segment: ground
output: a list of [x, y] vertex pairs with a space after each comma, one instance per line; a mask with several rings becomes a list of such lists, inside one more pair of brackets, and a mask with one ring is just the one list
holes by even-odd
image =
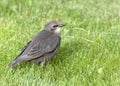
[[[0, 3], [0, 86], [120, 86], [120, 0], [1, 0]], [[25, 44], [37, 33], [42, 30], [47, 22], [53, 20], [55, 20], [67, 25], [67, 26], [61, 29], [61, 35], [62, 37], [60, 50], [51, 61], [47, 62], [46, 66], [44, 67], [28, 62], [24, 62], [20, 64], [13, 68], [9, 67], [8, 64], [18, 55]]]

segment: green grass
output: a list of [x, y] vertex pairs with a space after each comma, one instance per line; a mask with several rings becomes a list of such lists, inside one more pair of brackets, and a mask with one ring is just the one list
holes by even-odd
[[[120, 0], [50, 0], [1, 0], [0, 3], [0, 86], [120, 86]], [[47, 22], [52, 20], [56, 20], [68, 25], [62, 29], [62, 36], [61, 47], [59, 51], [52, 60], [48, 62], [46, 66], [43, 68], [35, 64], [28, 62], [24, 62], [14, 68], [7, 67], [8, 65], [19, 53], [21, 49], [37, 32], [41, 31], [44, 26]]]

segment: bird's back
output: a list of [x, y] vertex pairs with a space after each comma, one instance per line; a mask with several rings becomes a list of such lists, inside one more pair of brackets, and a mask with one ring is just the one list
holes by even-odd
[[[55, 34], [49, 31], [44, 30], [40, 32], [34, 37], [32, 39], [28, 46], [21, 55], [24, 55], [28, 53], [32, 47], [33, 47], [38, 43], [40, 42], [43, 46], [47, 44], [46, 41], [46, 40], [50, 39], [58, 39], [60, 42], [60, 37], [55, 35]], [[51, 40], [51, 41], [52, 41], [53, 40]]]

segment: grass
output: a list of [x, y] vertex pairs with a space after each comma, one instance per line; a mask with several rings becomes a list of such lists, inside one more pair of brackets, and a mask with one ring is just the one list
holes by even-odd
[[[62, 0], [33, 0], [1, 0], [0, 3], [0, 86], [119, 86], [120, 84], [120, 0]], [[62, 36], [61, 47], [59, 51], [52, 60], [48, 62], [46, 66], [43, 68], [35, 64], [28, 62], [24, 62], [14, 68], [7, 67], [8, 65], [19, 53], [21, 49], [37, 32], [41, 31], [44, 26], [47, 22], [52, 20], [56, 20], [68, 25], [62, 29]]]

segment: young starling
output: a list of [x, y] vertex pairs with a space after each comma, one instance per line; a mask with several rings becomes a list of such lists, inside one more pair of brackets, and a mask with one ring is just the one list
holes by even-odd
[[23, 61], [30, 61], [40, 64], [38, 63], [44, 64], [46, 60], [47, 61], [50, 60], [58, 50], [60, 46], [61, 35], [60, 34], [60, 27], [66, 26], [63, 24], [61, 24], [55, 21], [50, 21], [52, 22], [47, 23], [42, 31], [38, 33], [35, 37], [33, 37], [31, 41], [28, 42], [26, 46], [22, 49], [21, 53], [8, 65], [10, 66], [14, 66]]

